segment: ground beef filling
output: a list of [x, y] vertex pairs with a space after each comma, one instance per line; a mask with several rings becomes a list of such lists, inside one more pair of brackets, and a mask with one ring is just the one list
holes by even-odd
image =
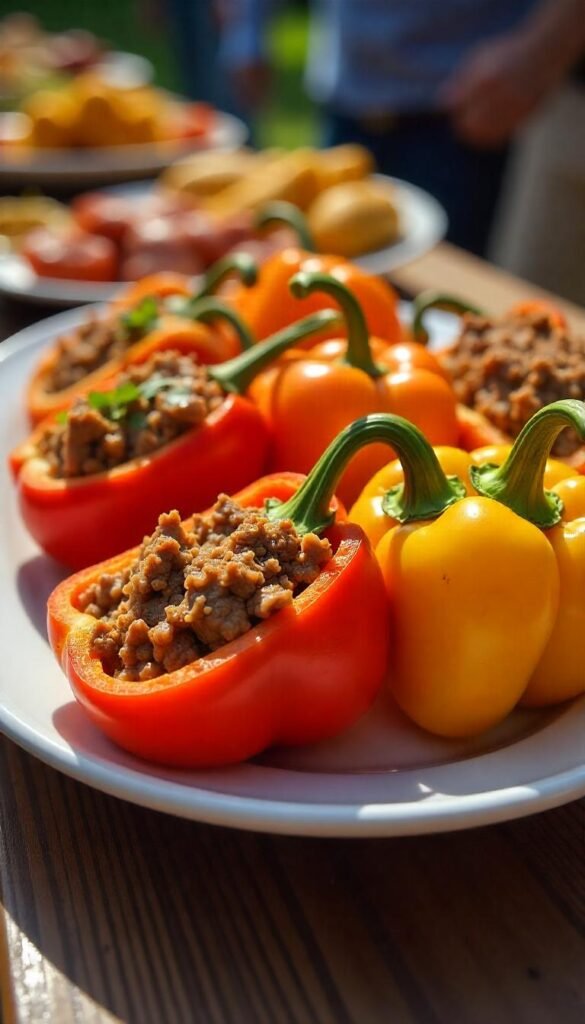
[[44, 432], [38, 443], [39, 453], [48, 460], [51, 474], [59, 478], [69, 478], [89, 475], [113, 468], [136, 457], [144, 456], [168, 443], [187, 430], [200, 425], [209, 413], [221, 405], [225, 396], [219, 384], [210, 377], [206, 368], [191, 357], [170, 351], [155, 354], [147, 363], [129, 369], [118, 378], [116, 391], [128, 383], [136, 385], [141, 395], [120, 408], [92, 405], [92, 397], [76, 399], [64, 422], [56, 422]]
[[242, 635], [254, 625], [292, 603], [293, 597], [316, 579], [323, 564], [331, 557], [330, 543], [312, 533], [299, 536], [291, 520], [272, 521], [260, 510], [242, 508], [222, 494], [210, 514], [194, 516], [191, 530], [185, 530], [176, 511], [161, 515], [154, 535], [145, 539], [135, 564], [121, 575], [104, 575], [78, 597], [80, 609], [98, 618], [92, 647], [110, 674], [128, 681], [147, 680], [178, 669]]
[[[585, 399], [585, 339], [579, 339], [552, 325], [546, 316], [532, 315], [506, 319], [496, 323], [483, 317], [467, 314], [464, 318], [461, 334], [454, 348], [442, 358], [443, 364], [451, 375], [458, 400], [482, 413], [490, 422], [514, 438], [533, 414], [548, 403], [565, 398]], [[563, 431], [556, 443], [554, 453], [558, 455], [569, 455], [581, 444], [573, 431]]]
[[60, 338], [57, 344], [58, 356], [52, 369], [44, 381], [45, 390], [49, 393], [58, 392], [75, 384], [110, 360], [120, 355], [132, 344], [139, 339], [140, 334], [125, 327], [119, 316], [103, 320], [92, 315], [87, 321], [69, 334]]

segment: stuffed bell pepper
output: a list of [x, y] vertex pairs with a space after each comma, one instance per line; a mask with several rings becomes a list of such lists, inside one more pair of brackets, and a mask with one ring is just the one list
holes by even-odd
[[120, 370], [134, 355], [137, 345], [145, 345], [151, 349], [172, 344], [176, 349], [195, 352], [202, 361], [213, 364], [232, 357], [240, 350], [244, 327], [239, 319], [237, 332], [227, 318], [220, 322], [205, 323], [200, 315], [201, 301], [209, 296], [229, 274], [237, 273], [243, 282], [242, 287], [251, 286], [256, 278], [256, 265], [251, 258], [242, 254], [224, 259], [209, 271], [203, 286], [194, 294], [188, 289], [188, 279], [175, 275], [156, 275], [141, 282], [111, 306], [105, 315], [90, 314], [84, 322], [57, 340], [42, 357], [29, 383], [26, 400], [29, 417], [33, 425], [45, 417], [65, 409], [80, 391], [98, 388], [102, 379]]
[[163, 502], [178, 508], [182, 515], [207, 507], [222, 490], [236, 491], [265, 470], [269, 440], [268, 427], [261, 412], [244, 393], [255, 373], [288, 347], [337, 320], [335, 311], [320, 311], [221, 365], [205, 366], [193, 355], [170, 349], [143, 358], [144, 353], [109, 380], [109, 389], [80, 395], [68, 410], [42, 421], [30, 437], [11, 454], [10, 463], [17, 487], [20, 509], [30, 533], [46, 552], [73, 569], [90, 564], [138, 542], [150, 527]]
[[168, 765], [195, 767], [229, 764], [252, 757], [271, 745], [303, 745], [333, 736], [353, 723], [372, 703], [386, 670], [388, 645], [386, 600], [380, 570], [361, 528], [342, 521], [331, 492], [325, 495], [318, 475], [304, 482], [294, 473], [266, 476], [231, 498], [221, 494], [212, 510], [182, 523], [176, 511], [161, 515], [155, 530], [139, 547], [81, 572], [59, 585], [48, 601], [49, 639], [77, 697], [96, 725], [122, 747], [143, 758]]
[[[453, 385], [456, 396], [462, 407], [482, 416], [492, 429], [499, 431], [502, 440], [515, 438], [534, 412], [552, 401], [567, 398], [585, 400], [585, 340], [569, 329], [563, 312], [546, 299], [521, 302], [499, 317], [489, 316], [473, 306], [452, 296], [424, 293], [415, 302], [413, 329], [415, 339], [424, 342], [428, 336], [423, 322], [426, 311], [437, 306], [462, 314], [460, 331], [455, 340], [436, 354]], [[553, 454], [578, 467], [585, 466], [585, 450], [574, 433], [567, 431], [557, 439]]]

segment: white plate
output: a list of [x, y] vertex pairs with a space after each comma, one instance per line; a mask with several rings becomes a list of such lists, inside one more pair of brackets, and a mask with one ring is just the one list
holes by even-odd
[[450, 742], [431, 738], [404, 720], [386, 693], [360, 723], [336, 740], [300, 750], [272, 751], [254, 762], [223, 770], [197, 771], [166, 770], [146, 764], [114, 747], [89, 721], [73, 699], [65, 679], [54, 660], [45, 637], [45, 601], [51, 589], [64, 574], [57, 565], [41, 555], [21, 526], [5, 464], [5, 454], [27, 431], [21, 405], [24, 384], [41, 348], [59, 332], [79, 322], [79, 310], [57, 316], [24, 331], [0, 347], [0, 444], [2, 451], [0, 474], [0, 578], [2, 582], [2, 613], [0, 617], [0, 726], [8, 736], [50, 765], [99, 789], [143, 805], [196, 820], [250, 829], [295, 834], [354, 836], [402, 835], [459, 829], [512, 818], [553, 807], [585, 793], [585, 699], [548, 713], [516, 712], [499, 728], [472, 742]]
[[215, 120], [209, 134], [202, 138], [155, 144], [135, 144], [126, 146], [98, 147], [91, 149], [43, 149], [30, 158], [4, 160], [0, 162], [0, 185], [20, 188], [32, 185], [42, 188], [74, 188], [83, 189], [139, 177], [156, 175], [174, 160], [191, 152], [202, 149], [236, 149], [244, 143], [249, 133], [243, 121], [232, 115], [216, 110]]
[[[381, 275], [420, 256], [433, 247], [444, 237], [447, 229], [447, 216], [441, 205], [429, 194], [412, 184], [380, 175], [374, 176], [382, 182], [393, 186], [400, 215], [401, 238], [394, 244], [357, 258], [353, 262], [369, 273]], [[44, 303], [62, 307], [97, 301], [109, 301], [124, 286], [118, 282], [106, 283], [81, 282], [38, 277], [19, 254], [9, 254], [0, 258], [0, 294], [31, 302]], [[137, 182], [113, 187], [109, 191], [132, 194], [145, 194], [153, 188], [152, 182]]]

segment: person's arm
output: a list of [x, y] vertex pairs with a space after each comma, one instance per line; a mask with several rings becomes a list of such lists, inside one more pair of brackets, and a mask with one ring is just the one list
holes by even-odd
[[440, 99], [442, 106], [450, 111], [458, 135], [466, 141], [479, 146], [495, 146], [506, 142], [523, 122], [560, 83], [585, 50], [585, 0], [542, 0], [528, 17], [513, 31], [476, 47], [455, 71], [443, 88]]

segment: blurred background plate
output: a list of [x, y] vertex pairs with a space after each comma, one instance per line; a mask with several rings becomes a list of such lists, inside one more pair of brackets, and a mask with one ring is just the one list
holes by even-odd
[[227, 112], [215, 111], [213, 126], [205, 137], [174, 142], [80, 149], [43, 150], [41, 154], [29, 158], [0, 163], [0, 187], [21, 189], [31, 185], [47, 189], [56, 188], [81, 189], [139, 178], [157, 174], [175, 159], [201, 149], [236, 149], [246, 141], [248, 130], [243, 121]]
[[371, 176], [378, 182], [392, 187], [396, 207], [399, 213], [400, 235], [397, 241], [386, 247], [360, 256], [353, 261], [364, 270], [370, 273], [380, 275], [388, 273], [395, 268], [418, 258], [438, 244], [445, 236], [448, 226], [447, 214], [442, 206], [431, 194], [408, 182], [389, 176], [377, 174]]
[[[448, 225], [447, 216], [442, 206], [429, 193], [405, 181], [382, 175], [372, 176], [382, 184], [392, 187], [401, 225], [400, 236], [397, 241], [381, 249], [357, 257], [352, 261], [366, 271], [378, 275], [384, 275], [396, 268], [421, 256], [436, 245], [444, 237]], [[68, 307], [96, 301], [109, 301], [125, 284], [119, 282], [101, 283], [57, 279], [37, 276], [20, 255], [12, 253], [0, 257], [0, 294], [29, 302], [49, 304], [59, 307]], [[147, 194], [155, 186], [147, 180], [109, 186], [105, 191], [131, 195]], [[194, 278], [194, 286], [198, 279]]]

